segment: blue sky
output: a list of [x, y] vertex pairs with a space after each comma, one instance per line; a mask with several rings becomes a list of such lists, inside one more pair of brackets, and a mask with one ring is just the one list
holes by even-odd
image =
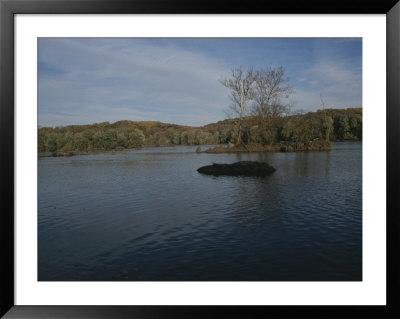
[[218, 81], [229, 76], [231, 68], [241, 66], [245, 68], [252, 67], [256, 69], [283, 66], [295, 91], [291, 98], [293, 110], [313, 111], [322, 107], [320, 97], [324, 100], [325, 106], [335, 108], [362, 107], [362, 38], [38, 38], [38, 114], [40, 126], [60, 126], [74, 124], [88, 124], [107, 121], [112, 122], [123, 120], [142, 121], [147, 120], [197, 126], [203, 125], [226, 118], [225, 112], [230, 104], [229, 91]]

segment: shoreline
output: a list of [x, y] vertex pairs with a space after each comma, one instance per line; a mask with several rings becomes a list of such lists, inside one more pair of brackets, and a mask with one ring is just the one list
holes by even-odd
[[40, 152], [38, 153], [38, 157], [66, 157], [80, 155], [93, 155], [108, 154], [112, 155], [117, 154], [124, 154], [128, 152], [128, 151], [137, 150], [137, 148], [133, 149], [121, 149], [105, 150], [101, 150], [81, 151], [76, 151], [62, 152], [58, 151], [52, 152]]
[[303, 142], [299, 143], [285, 142], [270, 144], [266, 145], [256, 144], [252, 144], [244, 145], [246, 144], [237, 145], [229, 147], [216, 147], [208, 149], [201, 152], [206, 153], [238, 153], [261, 152], [297, 152], [320, 151], [329, 151], [332, 149], [332, 145], [330, 141], [323, 141], [315, 140], [317, 141]]
[[[147, 146], [150, 147], [194, 146], [198, 148], [193, 152], [200, 153], [207, 153], [211, 154], [226, 153], [240, 153], [273, 152], [296, 152], [319, 151], [331, 151], [332, 146], [330, 141], [321, 141], [317, 140], [304, 143], [300, 143], [284, 142], [265, 145], [257, 144], [246, 144], [230, 146], [227, 144], [223, 144], [226, 146], [217, 146], [201, 150], [201, 147], [207, 145], [180, 145], [158, 146]], [[59, 152], [61, 151], [49, 152], [42, 152], [38, 153], [38, 158], [51, 157], [66, 157], [80, 155], [102, 155], [106, 154], [110, 155], [121, 154], [125, 154], [130, 151], [137, 150], [143, 148], [135, 148], [127, 149], [123, 149], [101, 150], [79, 151]]]

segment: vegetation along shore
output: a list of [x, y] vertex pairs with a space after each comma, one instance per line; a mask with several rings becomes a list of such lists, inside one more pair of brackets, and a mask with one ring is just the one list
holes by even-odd
[[362, 108], [350, 108], [344, 109], [326, 108], [321, 96], [322, 109], [315, 112], [293, 112], [288, 99], [294, 92], [282, 67], [256, 70], [250, 69], [244, 70], [240, 67], [232, 69], [230, 77], [219, 82], [229, 91], [232, 104], [229, 106], [230, 118], [200, 127], [194, 127], [150, 121], [135, 122], [131, 121], [106, 122], [87, 125], [73, 125], [62, 127], [40, 127], [38, 131], [38, 156], [59, 156], [81, 154], [90, 154], [102, 152], [116, 152], [143, 147], [182, 145], [196, 145], [227, 144], [229, 147], [217, 147], [205, 151], [211, 153], [234, 152], [267, 152], [325, 151], [331, 149], [331, 141], [362, 140]]
[[[285, 151], [325, 150], [330, 148], [330, 141], [343, 141], [354, 140], [358, 141], [362, 139], [362, 108], [350, 108], [348, 109], [327, 109], [313, 112], [282, 117], [267, 136], [262, 136], [255, 117], [246, 117], [243, 128], [242, 136], [245, 142], [236, 146], [237, 119], [228, 119], [200, 127], [194, 127], [156, 122], [144, 122], [122, 121], [112, 123], [106, 122], [87, 125], [74, 125], [59, 127], [39, 127], [38, 132], [38, 148], [39, 156], [57, 156], [83, 154], [118, 153], [131, 149], [146, 147], [188, 145], [227, 144], [227, 147], [204, 150], [210, 152]], [[326, 143], [327, 132], [329, 132], [329, 139]]]

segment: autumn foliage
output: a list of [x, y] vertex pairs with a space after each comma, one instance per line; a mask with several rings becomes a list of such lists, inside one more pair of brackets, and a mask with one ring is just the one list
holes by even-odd
[[[236, 143], [238, 128], [237, 119], [227, 119], [200, 127], [185, 126], [152, 121], [137, 122], [131, 121], [120, 121], [113, 123], [106, 122], [83, 125], [74, 125], [59, 127], [39, 127], [38, 132], [38, 153], [67, 154], [79, 151], [84, 152], [118, 150], [138, 148], [146, 146], [201, 145]], [[244, 118], [241, 129], [241, 140], [246, 145], [274, 145], [281, 142], [302, 143], [318, 140], [330, 141], [345, 140], [362, 140], [362, 108], [349, 108], [347, 109], [326, 109], [304, 114], [297, 114], [283, 117], [276, 121], [273, 126], [267, 129], [259, 124], [259, 118], [250, 116]]]

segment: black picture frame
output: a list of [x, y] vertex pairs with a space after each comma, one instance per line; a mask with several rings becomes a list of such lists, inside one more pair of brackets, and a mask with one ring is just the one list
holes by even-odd
[[[6, 318], [170, 318], [240, 317], [259, 317], [330, 317], [353, 318], [359, 315], [376, 318], [400, 318], [398, 288], [400, 283], [399, 278], [399, 263], [397, 259], [399, 239], [399, 202], [397, 198], [397, 182], [399, 178], [398, 164], [400, 160], [399, 154], [400, 118], [400, 63], [400, 3], [396, 0], [351, 0], [267, 1], [226, 2], [215, 0], [194, 1], [174, 0], [48, 0], [0, 0], [0, 25], [1, 29], [0, 67], [0, 179], [2, 186], [2, 206], [0, 213], [1, 258], [0, 263], [0, 314]], [[387, 165], [386, 169], [387, 185], [387, 306], [219, 306], [14, 306], [14, 124], [14, 14], [46, 14], [126, 14], [130, 13], [141, 14], [149, 13], [156, 14], [278, 14], [385, 14], [387, 19], [387, 84], [386, 153]]]

